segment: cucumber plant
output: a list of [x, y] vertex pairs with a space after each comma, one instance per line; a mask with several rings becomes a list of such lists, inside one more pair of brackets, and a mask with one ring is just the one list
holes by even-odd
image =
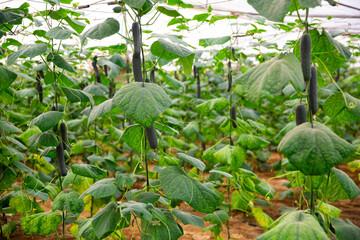
[[[234, 238], [231, 226], [236, 210], [252, 216], [265, 231], [258, 239], [330, 239], [344, 239], [343, 234], [358, 236], [358, 227], [339, 218], [341, 210], [332, 203], [347, 199], [355, 199], [360, 193], [357, 185], [337, 164], [347, 164], [353, 169], [358, 169], [360, 146], [358, 138], [360, 115], [359, 85], [353, 68], [348, 65], [351, 55], [350, 50], [339, 42], [317, 22], [308, 22], [310, 10], [322, 1], [289, 1], [282, 9], [270, 8], [268, 0], [248, 1], [262, 17], [256, 17], [246, 30], [242, 24], [232, 23], [233, 31], [228, 36], [200, 38], [197, 50], [187, 42], [182, 33], [196, 31], [202, 25], [235, 20], [236, 16], [217, 16], [211, 10], [190, 17], [181, 11], [195, 6], [179, 1], [166, 1], [140, 0], [117, 1], [113, 10], [120, 18], [110, 17], [95, 25], [69, 5], [73, 1], [44, 1], [45, 10], [32, 12], [32, 2], [25, 2], [17, 8], [0, 9], [0, 83], [0, 188], [1, 238], [9, 238], [20, 226], [26, 234], [40, 234], [65, 239], [68, 228], [77, 239], [125, 239], [135, 232], [143, 239], [181, 239], [188, 223], [212, 234], [215, 239]], [[300, 34], [298, 38], [288, 42], [284, 49], [263, 39], [265, 19], [282, 23], [286, 13], [297, 12], [298, 19], [294, 22], [271, 24], [280, 31]], [[274, 198], [290, 196], [298, 190], [301, 194], [293, 196], [295, 207], [275, 220], [267, 210]], [[261, 179], [270, 168], [269, 161], [278, 151], [282, 159], [273, 165], [277, 178], [284, 178], [289, 191], [279, 193], [271, 186], [272, 179]], [[159, 16], [170, 17], [168, 25], [176, 33], [162, 35], [150, 30], [150, 26], [157, 23]], [[37, 39], [33, 44], [22, 43], [16, 35], [22, 36], [20, 28]], [[242, 37], [252, 38], [254, 42], [251, 50], [236, 47]], [[125, 43], [107, 46], [107, 37], [119, 40]], [[87, 46], [90, 40], [100, 40], [105, 46]], [[305, 9], [305, 19], [301, 18], [300, 9]], [[64, 44], [71, 39], [78, 44]], [[332, 73], [338, 73], [335, 80]]]

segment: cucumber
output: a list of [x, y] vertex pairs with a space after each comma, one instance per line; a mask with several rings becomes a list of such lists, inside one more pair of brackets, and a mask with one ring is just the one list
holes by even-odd
[[140, 55], [136, 56], [138, 55], [133, 54], [133, 73], [135, 81], [136, 82], [143, 82], [141, 67], [141, 60]]
[[234, 128], [237, 128], [236, 115], [236, 107], [234, 106], [231, 107], [230, 115], [232, 124]]
[[197, 76], [197, 71], [198, 73], [197, 68], [194, 64], [193, 68], [193, 72], [194, 78], [195, 80]]
[[309, 103], [310, 109], [312, 114], [316, 114], [318, 110], [318, 89], [317, 80], [317, 72], [315, 67], [311, 67], [311, 74], [309, 90]]
[[60, 141], [59, 145], [56, 148], [56, 154], [57, 164], [60, 176], [66, 176], [67, 174], [67, 172], [65, 162], [64, 150], [62, 142]]
[[97, 65], [95, 61], [92, 61], [92, 64], [94, 71], [97, 83], [100, 83], [101, 85], [101, 80], [99, 72]]
[[114, 94], [115, 88], [115, 83], [114, 82], [110, 82], [109, 85], [109, 89], [108, 98], [112, 98]]
[[237, 61], [238, 61], [238, 60], [235, 53], [235, 50], [232, 46], [231, 50], [233, 58]]
[[295, 113], [296, 123], [296, 125], [299, 125], [306, 122], [306, 110], [304, 105], [300, 104], [298, 105], [297, 105]]
[[149, 145], [151, 149], [156, 149], [158, 145], [154, 124], [149, 128], [145, 127], [145, 131], [148, 142]]
[[44, 79], [44, 74], [43, 70], [41, 70], [37, 72], [39, 73], [39, 74], [42, 79]]
[[311, 74], [311, 39], [309, 34], [305, 33], [301, 38], [300, 43], [300, 53], [301, 65], [304, 78], [304, 79], [306, 82], [310, 80]]
[[155, 69], [152, 69], [150, 73], [150, 80], [152, 83], [156, 83], [155, 74]]
[[231, 121], [233, 125], [234, 128], [237, 128], [236, 117], [236, 107], [234, 106], [232, 106], [230, 110], [230, 115]]
[[228, 87], [227, 91], [230, 92], [231, 91], [232, 83], [232, 76], [230, 72], [228, 75]]
[[[53, 127], [53, 131], [56, 133], [58, 128], [58, 124], [57, 124]], [[53, 105], [50, 110], [51, 111], [57, 111], [55, 105]]]
[[37, 92], [38, 90], [39, 100], [41, 104], [43, 101], [43, 88], [40, 82], [38, 82], [37, 85]]
[[64, 150], [68, 150], [69, 149], [68, 144], [67, 129], [67, 128], [64, 122], [63, 121], [60, 125], [60, 132], [61, 138], [63, 145]]
[[108, 66], [106, 65], [104, 65], [104, 73], [107, 78], [108, 76]]
[[133, 40], [134, 44], [134, 55], [139, 56], [140, 56], [141, 50], [141, 36], [140, 25], [136, 22], [135, 21], [132, 25]]

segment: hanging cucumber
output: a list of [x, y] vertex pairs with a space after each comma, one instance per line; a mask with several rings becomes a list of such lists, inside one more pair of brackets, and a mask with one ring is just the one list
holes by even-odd
[[67, 128], [64, 122], [63, 121], [60, 125], [60, 131], [61, 139], [63, 144], [64, 150], [68, 150], [69, 149], [68, 144]]
[[133, 73], [135, 81], [136, 82], [143, 82], [142, 72], [141, 67], [141, 60], [140, 55], [137, 55], [133, 54]]
[[230, 115], [232, 124], [234, 128], [237, 128], [236, 113], [236, 107], [234, 106], [231, 107]]
[[37, 85], [37, 92], [38, 90], [39, 100], [41, 104], [43, 101], [43, 88], [40, 82], [38, 82]]
[[156, 134], [156, 130], [155, 129], [154, 124], [149, 128], [145, 127], [145, 131], [148, 142], [149, 145], [151, 149], [156, 149], [158, 145]]
[[62, 142], [60, 141], [59, 145], [56, 148], [56, 154], [57, 164], [60, 176], [66, 176], [67, 174], [67, 172], [65, 162], [64, 150]]
[[304, 105], [300, 104], [298, 106], [297, 104], [295, 115], [296, 121], [296, 125], [299, 125], [306, 122], [306, 110]]
[[310, 80], [311, 74], [311, 39], [309, 34], [305, 33], [301, 38], [300, 43], [300, 53], [301, 65], [304, 78], [304, 79], [306, 82]]
[[155, 74], [155, 68], [153, 68], [150, 73], [150, 80], [152, 83], [156, 83]]
[[318, 89], [317, 82], [317, 72], [315, 67], [311, 67], [311, 74], [309, 90], [309, 103], [310, 109], [312, 114], [316, 114], [318, 110]]
[[97, 61], [92, 61], [92, 64], [94, 71], [97, 83], [101, 83], [101, 80], [98, 68], [96, 62]]
[[140, 56], [141, 50], [141, 36], [140, 25], [136, 22], [135, 21], [132, 25], [133, 40], [134, 44], [134, 55], [139, 56]]
[[107, 78], [108, 76], [108, 66], [106, 65], [104, 65], [104, 73]]

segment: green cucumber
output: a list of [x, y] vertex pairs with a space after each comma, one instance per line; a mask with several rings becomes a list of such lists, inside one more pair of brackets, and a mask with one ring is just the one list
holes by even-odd
[[309, 34], [305, 33], [301, 38], [300, 43], [300, 53], [301, 65], [304, 79], [306, 82], [310, 80], [311, 74], [311, 38]]
[[296, 106], [295, 116], [296, 120], [296, 125], [299, 125], [306, 122], [306, 110], [304, 105], [300, 104]]

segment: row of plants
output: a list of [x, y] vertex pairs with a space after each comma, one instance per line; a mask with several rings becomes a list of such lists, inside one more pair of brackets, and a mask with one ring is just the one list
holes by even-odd
[[[245, 50], [234, 47], [236, 37], [229, 36], [199, 39], [199, 45], [206, 49], [217, 46], [210, 59], [203, 57], [201, 50], [195, 50], [179, 35], [158, 35], [143, 29], [156, 22], [158, 15], [165, 15], [171, 18], [168, 24], [178, 31], [191, 31], [192, 24], [210, 24], [235, 17], [214, 15], [210, 7], [203, 13], [187, 18], [181, 14], [181, 10], [194, 7], [179, 0], [158, 1], [144, 0], [123, 0], [112, 9], [124, 19], [122, 28], [128, 29], [125, 36], [119, 33], [121, 23], [113, 17], [93, 26], [77, 11], [62, 6], [71, 5], [72, 0], [47, 0], [46, 10], [30, 13], [31, 3], [26, 2], [17, 8], [5, 8], [0, 11], [1, 62], [0, 69], [1, 144], [0, 207], [3, 217], [0, 236], [8, 239], [19, 226], [27, 234], [56, 235], [58, 239], [65, 238], [66, 226], [71, 226], [70, 231], [77, 239], [126, 239], [122, 229], [136, 227], [141, 235], [141, 239], [179, 239], [184, 233], [182, 226], [190, 224], [211, 232], [216, 239], [223, 239], [222, 231], [230, 240], [229, 221], [233, 210], [241, 211], [253, 216], [265, 232], [256, 239], [356, 239], [360, 231], [359, 227], [340, 218], [341, 210], [333, 205], [337, 201], [356, 198], [360, 193], [359, 188], [347, 174], [335, 166], [346, 163], [352, 169], [360, 169], [359, 160], [360, 144], [359, 140], [360, 100], [356, 98], [360, 91], [357, 68], [350, 67], [359, 53], [356, 45], [345, 46], [339, 42], [317, 22], [308, 22], [309, 11], [322, 2], [302, 0], [283, 1], [283, 8], [270, 8], [276, 1], [248, 1], [264, 18], [257, 18], [245, 35], [252, 36], [258, 44], [254, 49], [267, 48], [266, 53], [261, 51], [254, 55], [247, 55]], [[299, 39], [288, 42], [286, 50], [261, 39], [262, 26], [266, 26], [265, 18], [276, 23], [272, 25], [283, 32], [299, 32]], [[297, 208], [289, 210], [277, 219], [272, 219], [265, 211], [271, 200], [280, 196], [292, 196], [300, 190]], [[278, 178], [287, 177], [289, 190], [281, 193], [275, 191], [270, 183], [258, 177], [255, 169], [274, 169]], [[118, 38], [126, 44], [87, 48], [88, 41], [108, 38]], [[294, 23], [281, 23], [287, 14], [298, 12], [305, 8], [306, 18], [299, 17]], [[25, 44], [11, 36], [29, 33], [37, 39], [33, 44]], [[268, 161], [272, 152], [278, 150], [283, 159], [269, 166]], [[185, 204], [204, 217], [184, 211]], [[88, 73], [83, 66], [90, 62], [94, 73]], [[79, 45], [62, 44], [70, 39], [78, 41]], [[173, 72], [166, 71], [168, 65], [178, 68]], [[145, 15], [151, 15], [149, 23], [142, 21]], [[44, 211], [45, 203], [51, 205], [51, 210]], [[144, 38], [149, 34], [157, 40]], [[205, 228], [204, 220], [212, 224]], [[40, 30], [43, 25], [47, 30]]]

